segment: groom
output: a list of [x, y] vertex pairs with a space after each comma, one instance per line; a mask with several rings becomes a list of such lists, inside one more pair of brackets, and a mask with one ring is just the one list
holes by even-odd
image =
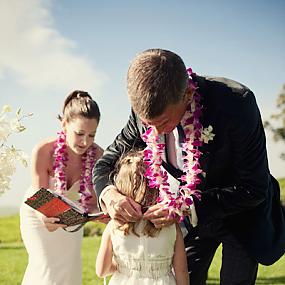
[[[143, 149], [147, 146], [140, 136], [150, 127], [161, 137], [165, 137], [166, 147], [162, 159], [169, 176], [179, 179], [188, 162], [182, 159], [182, 153], [181, 136], [191, 141], [191, 135], [187, 135], [185, 124], [181, 134], [178, 127], [194, 96], [200, 96], [200, 103], [196, 101], [196, 116], [201, 103], [202, 113], [192, 126], [199, 137], [199, 127], [212, 127], [212, 135], [207, 143], [199, 144], [198, 148], [201, 153], [198, 165], [202, 170], [197, 183], [197, 189], [201, 190], [201, 199], [193, 196], [194, 204], [185, 220], [188, 232], [184, 239], [187, 256], [190, 281], [191, 285], [206, 284], [208, 270], [218, 245], [223, 244], [223, 256], [221, 272], [221, 284], [254, 284], [259, 263], [270, 265], [280, 258], [285, 250], [285, 214], [280, 205], [280, 191], [278, 183], [269, 173], [264, 132], [259, 110], [253, 93], [248, 88], [237, 82], [224, 78], [204, 77], [192, 74], [190, 84], [185, 66], [181, 58], [173, 52], [159, 49], [151, 49], [138, 54], [130, 65], [127, 82], [128, 93], [132, 108], [132, 112], [126, 125], [95, 166], [93, 181], [102, 206], [117, 222], [136, 221], [142, 217], [140, 206], [129, 198], [122, 196], [112, 184], [109, 178], [117, 160], [123, 153], [135, 148]], [[167, 210], [155, 204], [144, 214], [144, 218], [151, 220], [158, 227], [162, 227], [174, 222], [169, 216]], [[191, 121], [187, 127], [191, 128]]]

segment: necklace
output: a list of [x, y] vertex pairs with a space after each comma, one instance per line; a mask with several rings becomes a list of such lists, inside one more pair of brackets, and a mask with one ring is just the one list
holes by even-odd
[[144, 160], [147, 166], [145, 177], [148, 179], [149, 187], [159, 189], [159, 195], [157, 202], [163, 205], [169, 209], [170, 216], [174, 217], [179, 216], [182, 221], [183, 217], [183, 212], [188, 211], [193, 202], [192, 194], [193, 195], [200, 199], [200, 191], [198, 187], [201, 182], [199, 175], [205, 175], [200, 167], [199, 159], [203, 153], [198, 149], [205, 143], [207, 143], [214, 138], [213, 129], [211, 125], [204, 129], [199, 120], [202, 113], [201, 96], [197, 91], [198, 87], [192, 78], [193, 73], [190, 67], [187, 71], [189, 76], [188, 84], [192, 91], [192, 98], [188, 105], [185, 113], [181, 121], [182, 126], [185, 134], [185, 138], [182, 146], [183, 158], [183, 175], [178, 179], [182, 182], [179, 187], [177, 195], [171, 192], [167, 173], [162, 167], [162, 157], [165, 147], [165, 143], [160, 143], [160, 136], [156, 134], [153, 128], [149, 127], [142, 137], [147, 146], [144, 150]]
[[[54, 145], [54, 159], [53, 168], [55, 180], [55, 189], [59, 194], [64, 195], [67, 190], [66, 171], [65, 173], [66, 164], [68, 160], [68, 157], [66, 141], [66, 134], [62, 131], [58, 133], [58, 137]], [[90, 194], [89, 189], [93, 187], [92, 178], [92, 172], [95, 162], [96, 147], [92, 144], [87, 150], [81, 157], [82, 163], [82, 169], [80, 179], [80, 190], [79, 188], [80, 197], [78, 201], [86, 212], [88, 209], [88, 202], [92, 197], [91, 192]]]

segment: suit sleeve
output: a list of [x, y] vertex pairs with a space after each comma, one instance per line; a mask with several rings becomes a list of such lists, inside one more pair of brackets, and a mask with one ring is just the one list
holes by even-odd
[[253, 94], [251, 91], [247, 91], [247, 94], [239, 98], [235, 107], [237, 111], [232, 116], [232, 122], [229, 134], [231, 145], [232, 162], [234, 171], [233, 185], [225, 188], [215, 188], [206, 190], [202, 192], [201, 200], [194, 198], [199, 223], [207, 223], [209, 220], [222, 218], [239, 213], [250, 210], [265, 202], [271, 194], [269, 191], [270, 174], [268, 168], [265, 136], [260, 113]]
[[112, 144], [105, 150], [103, 155], [97, 162], [94, 167], [93, 172], [93, 182], [96, 193], [98, 197], [99, 197], [103, 189], [107, 186], [112, 184], [110, 179], [110, 175], [114, 169], [116, 163], [122, 154], [133, 149], [138, 148], [139, 145], [143, 143], [141, 139], [136, 116], [133, 111], [132, 112], [126, 125], [122, 130], [120, 134], [116, 137]]

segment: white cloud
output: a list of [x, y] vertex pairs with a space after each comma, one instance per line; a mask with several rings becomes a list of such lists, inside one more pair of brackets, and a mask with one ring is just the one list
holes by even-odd
[[50, 11], [50, 1], [28, 0], [0, 0], [0, 74], [2, 81], [7, 73], [16, 76], [18, 82], [27, 88], [44, 90], [55, 89], [54, 88], [68, 90], [75, 89], [83, 89], [92, 91], [102, 84], [104, 79], [104, 75], [95, 69], [87, 59], [81, 56], [76, 55], [73, 51], [75, 44], [70, 40], [62, 36], [55, 26]]

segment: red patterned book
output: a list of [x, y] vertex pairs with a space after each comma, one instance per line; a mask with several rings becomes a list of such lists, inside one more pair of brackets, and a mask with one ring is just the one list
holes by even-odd
[[65, 197], [55, 193], [49, 189], [41, 188], [32, 196], [25, 201], [26, 204], [48, 217], [57, 217], [60, 219], [60, 223], [64, 224], [68, 226], [72, 226], [76, 225], [83, 224], [91, 220], [101, 219], [110, 217], [102, 212], [91, 214], [85, 213], [83, 209], [73, 202]]

